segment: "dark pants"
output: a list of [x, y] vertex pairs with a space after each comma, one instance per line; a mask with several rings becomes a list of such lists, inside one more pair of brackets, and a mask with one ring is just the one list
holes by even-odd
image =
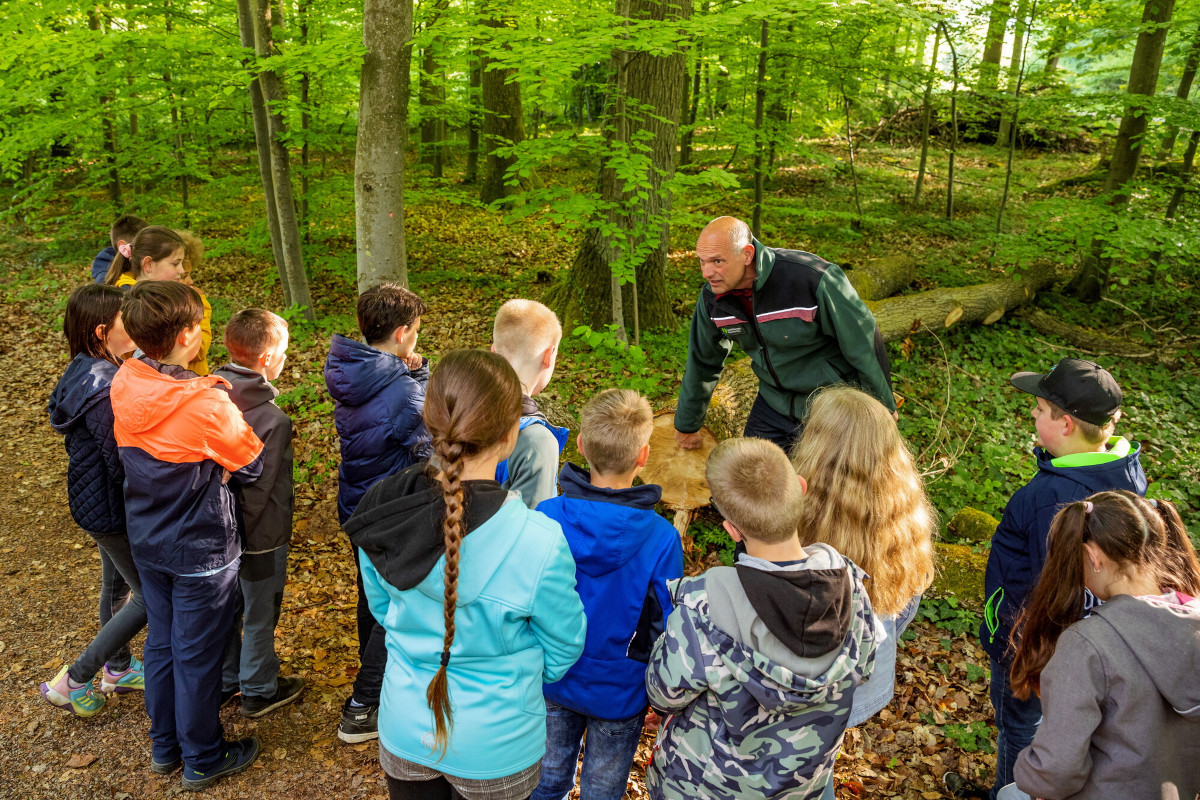
[[99, 609], [101, 630], [69, 669], [70, 678], [78, 683], [90, 682], [106, 661], [111, 672], [119, 673], [129, 668], [131, 656], [128, 644], [146, 625], [147, 616], [137, 571], [133, 561], [127, 536], [122, 533], [92, 534], [101, 554], [102, 584]]
[[1028, 700], [1022, 701], [1013, 696], [1009, 683], [1008, 665], [991, 659], [990, 699], [994, 707], [997, 730], [996, 780], [990, 792], [990, 800], [995, 800], [1003, 787], [1014, 781], [1013, 768], [1019, 752], [1031, 744], [1042, 718], [1041, 704], [1037, 696], [1032, 694]]
[[223, 670], [223, 690], [233, 692], [240, 690], [244, 697], [272, 697], [276, 691], [280, 663], [275, 650], [275, 632], [280, 617], [287, 572], [288, 545], [284, 545], [265, 555], [273, 564], [270, 576], [257, 580], [248, 580], [244, 573], [239, 576], [240, 591], [234, 621], [230, 632]]
[[774, 442], [784, 450], [790, 457], [792, 448], [804, 429], [801, 421], [779, 413], [770, 406], [760, 393], [755, 400], [747, 420], [743, 435], [747, 437], [762, 438]]
[[641, 735], [645, 711], [621, 720], [605, 720], [587, 716], [547, 700], [547, 745], [539, 783], [530, 800], [564, 800], [574, 787], [580, 746], [586, 732], [580, 787], [580, 800], [621, 800], [625, 795], [627, 780]]
[[355, 680], [353, 690], [353, 699], [363, 705], [379, 705], [387, 657], [385, 633], [382, 627], [370, 612], [359, 567], [359, 548], [352, 547], [356, 571], [356, 582], [358, 597], [356, 611], [360, 668]]
[[140, 572], [149, 625], [145, 649], [145, 698], [155, 761], [166, 763], [181, 757], [191, 769], [203, 772], [216, 765], [223, 755], [224, 732], [219, 717], [223, 654], [236, 605], [238, 586], [238, 561], [211, 576], [178, 576], [142, 566]]
[[439, 777], [431, 780], [421, 781], [409, 781], [399, 780], [385, 775], [389, 793], [389, 800], [462, 800], [462, 796], [451, 785], [445, 777]]

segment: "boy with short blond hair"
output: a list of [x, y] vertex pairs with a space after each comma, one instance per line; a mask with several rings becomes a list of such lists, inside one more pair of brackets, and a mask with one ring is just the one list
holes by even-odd
[[530, 509], [557, 494], [556, 476], [559, 456], [569, 434], [567, 429], [552, 425], [533, 398], [545, 388], [553, 374], [562, 333], [561, 324], [552, 310], [538, 302], [525, 299], [512, 299], [503, 304], [498, 311], [494, 322], [492, 351], [504, 357], [513, 367], [521, 382], [523, 394], [519, 434], [512, 453], [497, 469], [497, 479], [507, 489], [517, 492]]
[[796, 529], [804, 485], [781, 449], [768, 440], [752, 438], [722, 441], [712, 452], [705, 472], [715, 505], [725, 517], [724, 530], [747, 547], [733, 567], [717, 567], [673, 586], [676, 606], [652, 652], [647, 677], [650, 705], [671, 718], [661, 726], [653, 758], [645, 774], [650, 798], [740, 800], [746, 797], [834, 798], [833, 771], [857, 685], [870, 676], [874, 663], [876, 620], [863, 585], [865, 574], [826, 544], [801, 545]]
[[989, 794], [994, 800], [1002, 787], [1013, 781], [1012, 769], [1020, 750], [1030, 745], [1041, 719], [1041, 704], [1035, 695], [1022, 702], [1009, 691], [1009, 642], [1013, 626], [1044, 566], [1050, 525], [1059, 508], [1100, 491], [1127, 490], [1144, 496], [1148, 484], [1139, 459], [1141, 445], [1113, 435], [1124, 395], [1112, 375], [1095, 363], [1064, 357], [1047, 373], [1021, 372], [1012, 375], [1009, 382], [1019, 390], [1034, 396], [1036, 476], [1012, 495], [993, 536], [985, 574], [986, 608], [979, 638], [991, 661], [991, 695], [998, 733], [996, 781]]
[[279, 619], [286, 580], [288, 546], [292, 533], [293, 501], [293, 455], [291, 419], [274, 403], [279, 394], [273, 383], [282, 372], [290, 337], [286, 320], [265, 309], [250, 308], [233, 315], [225, 327], [224, 342], [231, 360], [214, 373], [231, 383], [230, 396], [264, 446], [263, 471], [258, 481], [241, 489], [240, 498], [247, 540], [239, 572], [242, 611], [239, 625], [236, 617], [225, 658], [223, 697], [241, 693], [241, 712], [255, 719], [298, 699], [305, 685], [299, 676], [279, 676], [280, 663], [275, 651], [275, 630]]
[[587, 731], [580, 787], [580, 800], [618, 800], [624, 796], [627, 777], [640, 737], [647, 701], [645, 686], [646, 659], [673, 606], [666, 582], [683, 576], [682, 547], [674, 527], [654, 511], [663, 489], [655, 484], [632, 485], [648, 458], [653, 419], [649, 403], [635, 391], [611, 389], [594, 396], [583, 408], [577, 444], [591, 471], [566, 463], [559, 478], [565, 494], [542, 502], [537, 509], [560, 523], [576, 563], [576, 584], [589, 622], [583, 656], [560, 681], [544, 686], [547, 715], [547, 744], [539, 784], [531, 800], [559, 800], [573, 789], [581, 741]]
[[228, 396], [229, 383], [216, 376], [198, 377], [186, 368], [200, 347], [203, 308], [195, 289], [174, 281], [141, 281], [131, 288], [120, 310], [125, 329], [144, 355], [123, 362], [111, 386], [115, 436], [126, 477], [124, 487], [126, 519], [131, 551], [141, 579], [149, 626], [145, 649], [146, 707], [151, 720], [152, 770], [167, 775], [183, 765], [183, 788], [201, 790], [219, 779], [248, 768], [260, 752], [257, 738], [226, 742], [219, 716], [222, 655], [236, 608], [238, 568], [242, 549], [242, 531], [234, 488], [257, 480], [263, 468], [263, 445]]

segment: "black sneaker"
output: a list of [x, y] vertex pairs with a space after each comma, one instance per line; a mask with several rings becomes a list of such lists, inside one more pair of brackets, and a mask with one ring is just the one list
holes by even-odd
[[196, 791], [204, 789], [221, 779], [238, 773], [250, 767], [260, 754], [260, 742], [255, 736], [235, 741], [227, 741], [225, 752], [219, 764], [203, 773], [185, 766], [182, 782], [182, 786], [185, 790]]
[[955, 772], [946, 772], [942, 779], [943, 785], [953, 798], [974, 798], [978, 800], [987, 800], [990, 796], [990, 791], [967, 779]]
[[343, 707], [337, 733], [339, 739], [348, 743], [359, 743], [378, 738], [377, 720], [378, 716], [378, 704], [373, 705], [355, 706], [351, 705], [353, 698], [349, 698]]
[[273, 711], [298, 699], [305, 686], [305, 681], [298, 676], [277, 677], [275, 694], [268, 696], [257, 696], [242, 694], [241, 707], [241, 712], [244, 716], [252, 718], [259, 718]]
[[173, 773], [181, 767], [183, 763], [181, 759], [177, 758], [170, 761], [160, 762], [152, 758], [151, 765], [151, 771], [157, 774], [164, 775], [168, 775]]

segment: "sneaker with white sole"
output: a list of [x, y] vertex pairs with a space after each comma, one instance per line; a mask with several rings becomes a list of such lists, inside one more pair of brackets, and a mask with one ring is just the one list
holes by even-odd
[[118, 694], [137, 691], [144, 691], [145, 686], [144, 677], [144, 664], [136, 658], [131, 658], [129, 667], [124, 670], [115, 672], [110, 670], [106, 663], [101, 673], [100, 691], [105, 694], [117, 693]]
[[378, 705], [352, 705], [353, 698], [349, 698], [343, 706], [340, 722], [337, 731], [337, 736], [341, 741], [353, 744], [367, 741], [378, 738]]
[[241, 712], [244, 716], [252, 718], [259, 718], [298, 699], [305, 686], [305, 681], [298, 676], [277, 677], [276, 684], [276, 691], [271, 696], [262, 696], [248, 695], [243, 692], [241, 702]]
[[70, 666], [64, 666], [52, 681], [40, 685], [40, 693], [51, 704], [77, 716], [86, 718], [97, 714], [104, 706], [106, 702], [104, 695], [95, 692], [93, 682], [89, 681], [78, 687], [72, 686], [68, 671]]

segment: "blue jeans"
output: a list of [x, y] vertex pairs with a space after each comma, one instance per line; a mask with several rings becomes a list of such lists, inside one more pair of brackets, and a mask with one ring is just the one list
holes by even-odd
[[276, 691], [280, 663], [275, 650], [275, 632], [280, 615], [287, 574], [288, 545], [284, 545], [269, 553], [274, 563], [273, 573], [266, 579], [251, 581], [239, 575], [241, 595], [241, 614], [236, 616], [230, 633], [223, 671], [223, 688], [227, 691], [240, 689], [243, 697], [272, 697]]
[[990, 791], [990, 800], [997, 800], [1002, 788], [1014, 782], [1013, 769], [1019, 752], [1031, 744], [1042, 718], [1041, 704], [1036, 695], [1031, 695], [1028, 700], [1022, 701], [1013, 696], [1009, 686], [1008, 665], [991, 659], [991, 677], [989, 695], [995, 711], [997, 738], [996, 780]]
[[645, 711], [623, 720], [605, 720], [583, 715], [547, 700], [547, 745], [539, 783], [529, 800], [563, 800], [573, 788], [581, 741], [587, 733], [580, 784], [580, 800], [622, 800], [625, 794], [628, 777], [640, 738]]
[[862, 724], [888, 705], [894, 697], [895, 675], [895, 666], [898, 643], [902, 634], [916, 614], [922, 595], [917, 595], [895, 617], [879, 617], [880, 622], [886, 634], [886, 639], [876, 642], [875, 663], [871, 677], [855, 689], [851, 711], [847, 724], [847, 728]]
[[130, 663], [129, 641], [146, 626], [147, 616], [138, 575], [130, 550], [128, 538], [124, 533], [92, 534], [101, 554], [102, 582], [99, 613], [102, 627], [93, 640], [69, 668], [70, 678], [78, 683], [89, 682], [106, 662], [112, 671], [117, 672], [127, 669]]
[[224, 732], [219, 716], [223, 656], [236, 605], [238, 586], [238, 561], [227, 568], [210, 576], [178, 576], [144, 566], [140, 571], [149, 621], [145, 649], [145, 701], [149, 718], [154, 761], [169, 762], [182, 757], [188, 767], [203, 772], [216, 765], [224, 753]]

